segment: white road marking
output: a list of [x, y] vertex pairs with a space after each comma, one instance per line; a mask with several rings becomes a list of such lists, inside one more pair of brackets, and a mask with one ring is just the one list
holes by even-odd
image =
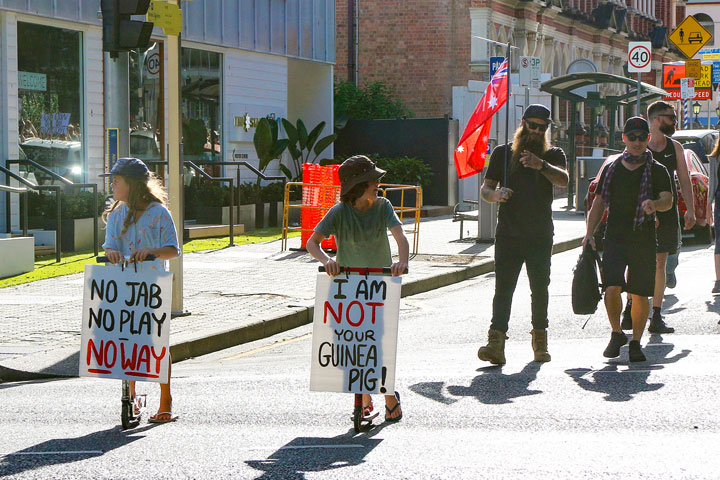
[[22, 452], [4, 453], [0, 453], [0, 457], [5, 456], [11, 456], [34, 455], [67, 455], [65, 454], [81, 455], [85, 454], [90, 455], [101, 455], [105, 452], [101, 451], [36, 451], [32, 452]]

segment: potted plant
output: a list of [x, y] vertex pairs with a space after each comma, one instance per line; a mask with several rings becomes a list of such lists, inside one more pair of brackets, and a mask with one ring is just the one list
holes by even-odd
[[338, 136], [334, 133], [319, 139], [319, 137], [326, 124], [323, 120], [308, 133], [306, 128], [302, 120], [298, 119], [295, 126], [286, 119], [282, 119], [282, 123], [288, 138], [288, 150], [293, 161], [296, 174], [294, 177], [288, 167], [281, 164], [280, 168], [289, 180], [296, 181], [302, 176], [302, 164], [307, 163], [315, 163], [319, 155], [331, 145]]
[[[258, 169], [263, 173], [272, 161], [280, 158], [282, 154], [288, 146], [288, 139], [278, 139], [279, 125], [278, 127], [279, 120], [263, 118], [258, 121], [255, 133], [253, 137], [253, 142], [259, 161]], [[259, 177], [256, 183], [257, 187], [255, 228], [262, 228], [265, 223], [265, 206], [262, 202], [260, 192], [261, 180]], [[288, 169], [284, 165], [280, 164], [280, 168]]]
[[[93, 211], [93, 195], [91, 191], [77, 190], [62, 194], [61, 201], [62, 213], [61, 222], [62, 230], [61, 234], [62, 252], [70, 252], [93, 249], [93, 236], [94, 217], [100, 217], [105, 207], [105, 195], [101, 192], [97, 192], [97, 210]], [[56, 210], [57, 205], [56, 194], [40, 194], [38, 201], [34, 206], [37, 210], [33, 211], [33, 207], [29, 207], [29, 217], [38, 215], [44, 219], [42, 226], [44, 230], [57, 230]], [[102, 242], [102, 234], [98, 231], [98, 242]], [[102, 221], [99, 221], [98, 229], [102, 229]]]

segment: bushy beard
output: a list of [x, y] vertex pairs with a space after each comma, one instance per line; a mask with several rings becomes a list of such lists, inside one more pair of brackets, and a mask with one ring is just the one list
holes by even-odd
[[676, 130], [675, 125], [663, 125], [659, 127], [659, 130], [665, 135], [669, 137], [670, 137], [674, 134]]
[[510, 168], [510, 174], [514, 173], [521, 165], [520, 161], [520, 157], [523, 151], [527, 150], [539, 157], [549, 150], [550, 146], [545, 132], [539, 133], [532, 132], [523, 125], [515, 131], [512, 147], [512, 156]]

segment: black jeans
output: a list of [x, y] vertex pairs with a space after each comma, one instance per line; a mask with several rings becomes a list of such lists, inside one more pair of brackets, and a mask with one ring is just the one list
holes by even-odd
[[529, 238], [507, 237], [498, 237], [495, 243], [495, 266], [496, 280], [491, 329], [507, 333], [513, 295], [522, 266], [526, 265], [531, 291], [532, 324], [534, 329], [544, 329], [548, 327], [547, 311], [548, 307], [551, 259], [553, 242], [552, 237]]

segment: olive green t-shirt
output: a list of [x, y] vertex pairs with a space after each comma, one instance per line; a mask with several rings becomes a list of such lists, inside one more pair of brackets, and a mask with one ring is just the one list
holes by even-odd
[[344, 202], [337, 204], [331, 208], [317, 225], [315, 231], [326, 237], [335, 235], [338, 249], [336, 261], [340, 266], [360, 268], [365, 267], [388, 267], [393, 263], [388, 238], [387, 230], [401, 224], [390, 202], [385, 197], [378, 197], [369, 210], [365, 212], [360, 212]]

